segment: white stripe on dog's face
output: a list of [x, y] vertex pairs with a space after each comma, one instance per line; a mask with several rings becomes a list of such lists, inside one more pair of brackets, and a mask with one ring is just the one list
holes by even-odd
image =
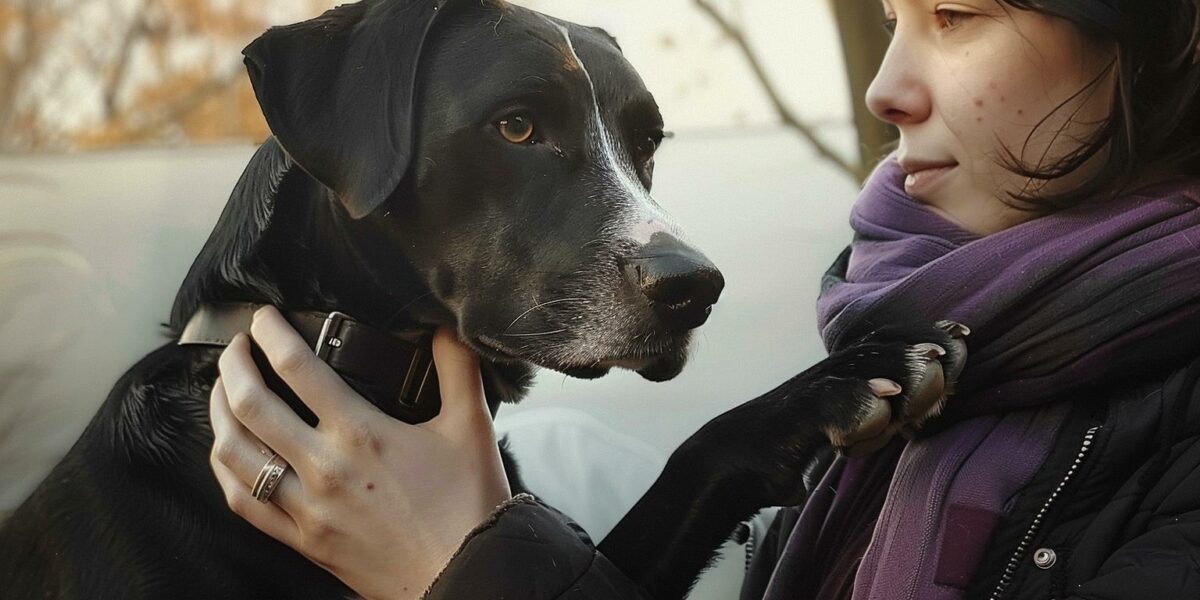
[[683, 238], [681, 230], [670, 217], [651, 197], [636, 175], [633, 166], [619, 153], [613, 136], [602, 118], [595, 85], [586, 67], [574, 48], [569, 31], [566, 27], [552, 22], [564, 37], [566, 45], [588, 84], [593, 103], [592, 141], [595, 150], [603, 162], [604, 173], [610, 176], [610, 181], [631, 204], [631, 210], [625, 215], [622, 223], [618, 225], [614, 233], [642, 245], [649, 243], [651, 236], [660, 232], [668, 233], [679, 239]]

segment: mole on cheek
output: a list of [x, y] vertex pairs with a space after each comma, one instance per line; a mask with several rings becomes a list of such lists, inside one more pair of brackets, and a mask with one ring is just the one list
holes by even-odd
[[983, 107], [985, 102], [981, 99], [975, 99], [974, 104], [978, 107]]

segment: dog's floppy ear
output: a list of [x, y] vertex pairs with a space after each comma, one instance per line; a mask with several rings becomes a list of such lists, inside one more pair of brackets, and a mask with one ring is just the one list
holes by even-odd
[[453, 0], [363, 0], [355, 4], [339, 6], [314, 19], [297, 24], [270, 29], [244, 49], [245, 61], [258, 102], [271, 130], [281, 146], [300, 167], [335, 193], [353, 219], [364, 217], [384, 202], [404, 177], [413, 153], [415, 82], [422, 47], [435, 20]]
[[624, 53], [616, 37], [611, 34], [606, 30], [600, 27], [588, 27], [588, 29], [598, 33], [620, 52]]

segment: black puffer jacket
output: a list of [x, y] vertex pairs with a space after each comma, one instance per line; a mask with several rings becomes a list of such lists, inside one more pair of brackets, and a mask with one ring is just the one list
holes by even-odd
[[1080, 400], [1049, 460], [1022, 494], [1011, 515], [1002, 524], [983, 561], [983, 570], [970, 588], [969, 598], [1200, 599], [1200, 364], [1199, 360], [1157, 382], [1132, 386], [1114, 393], [1098, 412], [1087, 409], [1096, 403]]
[[[1107, 399], [1088, 398], [1077, 400], [1048, 460], [1017, 499], [1010, 514], [1002, 521], [965, 596], [982, 599], [1194, 600], [1200, 597], [1200, 358], [1188, 365], [1114, 389]], [[563, 598], [612, 599], [641, 598], [641, 592], [596, 551], [584, 532], [556, 511], [529, 499], [513, 503], [469, 540], [431, 589], [428, 598], [465, 600], [477, 598], [540, 599]], [[776, 531], [766, 539], [778, 541], [758, 550], [744, 597], [760, 596], [770, 570], [789, 566], [772, 564], [788, 533], [785, 524], [793, 521], [786, 512], [776, 520]]]
[[523, 493], [501, 507], [490, 519], [475, 530], [426, 593], [425, 600], [510, 599], [559, 599], [582, 600], [636, 599], [644, 597], [638, 588], [597, 551], [585, 531], [561, 513]]

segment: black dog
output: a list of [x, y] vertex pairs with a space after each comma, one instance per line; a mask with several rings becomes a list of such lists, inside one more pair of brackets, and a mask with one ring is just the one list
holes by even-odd
[[[484, 358], [485, 384], [490, 404], [520, 399], [536, 365], [580, 377], [599, 377], [615, 366], [635, 370], [650, 380], [666, 380], [681, 372], [692, 330], [705, 321], [723, 286], [720, 272], [685, 242], [649, 194], [655, 152], [664, 135], [654, 100], [607, 33], [553, 19], [497, 0], [379, 0], [338, 7], [311, 21], [270, 30], [246, 49], [248, 71], [274, 136], [257, 151], [178, 293], [170, 322], [175, 338], [202, 307], [228, 302], [270, 303], [294, 311], [341, 311], [378, 330], [408, 330], [450, 325]], [[0, 588], [5, 598], [342, 598], [350, 592], [333, 577], [231, 514], [207, 464], [212, 442], [206, 409], [219, 349], [171, 343], [150, 354], [124, 374], [76, 445], [0, 531]], [[868, 343], [880, 353], [867, 363], [833, 357], [771, 396], [708, 428], [692, 458], [721, 447], [738, 449], [738, 466], [703, 465], [712, 481], [750, 480], [763, 491], [728, 501], [667, 473], [602, 547], [655, 595], [681, 595], [749, 505], [768, 505], [789, 497], [763, 482], [789, 482], [787, 468], [804, 462], [829, 434], [847, 441], [870, 420], [865, 377], [889, 377], [914, 390], [929, 363], [913, 352], [917, 342], [952, 343], [940, 328], [895, 331]], [[660, 519], [653, 532], [700, 532], [691, 545], [631, 539], [631, 520]], [[661, 514], [667, 502], [695, 502], [704, 524]], [[929, 407], [904, 396], [895, 398], [897, 420], [922, 418]], [[757, 465], [755, 453], [787, 447], [788, 461]], [[791, 420], [762, 422], [764, 401]], [[841, 376], [844, 384], [822, 389], [828, 375]], [[299, 412], [304, 406], [280, 388]]]

